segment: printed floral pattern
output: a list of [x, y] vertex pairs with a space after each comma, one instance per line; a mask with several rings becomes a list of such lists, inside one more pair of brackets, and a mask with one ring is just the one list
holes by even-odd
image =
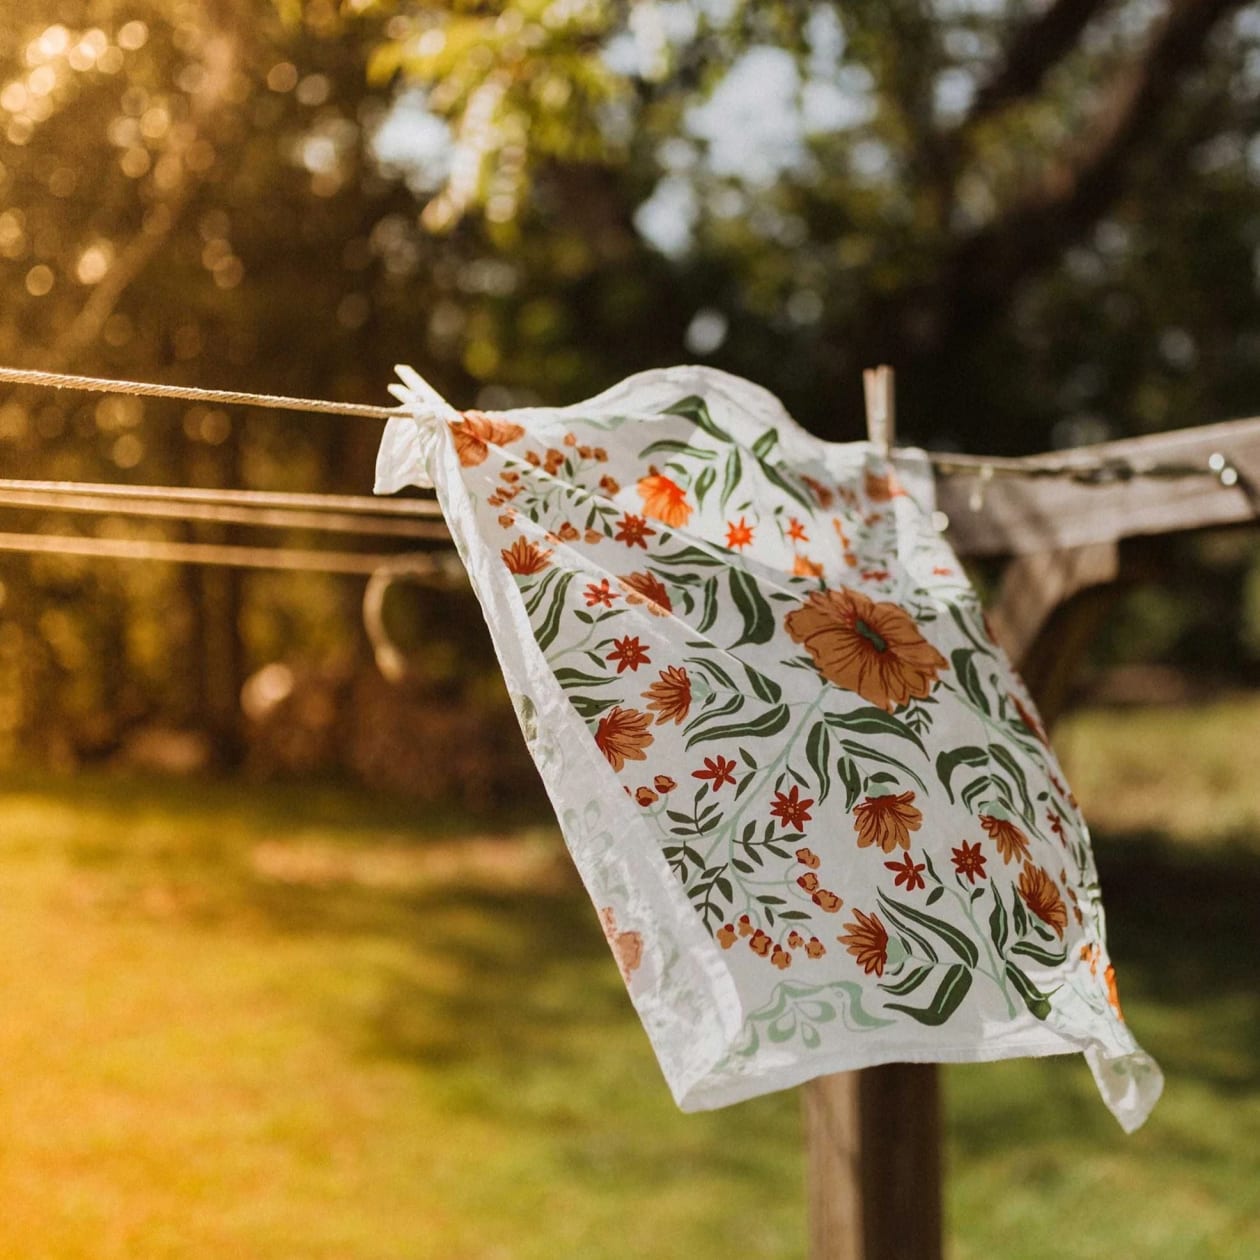
[[[896, 469], [866, 444], [826, 445], [803, 433], [767, 395], [721, 373], [685, 369], [644, 375], [579, 408], [495, 416], [472, 411], [437, 428], [427, 465], [485, 605], [524, 724], [621, 966], [676, 1093], [687, 1106], [710, 1106], [805, 1078], [813, 1054], [821, 1072], [903, 1057], [957, 1059], [1084, 1049], [1122, 1123], [1138, 1124], [1158, 1093], [1159, 1074], [1121, 1023], [1088, 835], [1027, 693], [987, 631], [980, 605], [932, 521], [931, 475], [923, 458], [899, 451]], [[697, 1045], [712, 1042], [708, 1068], [696, 1076]]]

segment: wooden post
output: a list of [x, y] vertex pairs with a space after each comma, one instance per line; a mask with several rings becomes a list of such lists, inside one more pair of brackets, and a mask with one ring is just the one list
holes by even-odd
[[[938, 1071], [934, 1064], [894, 1064], [809, 1081], [803, 1089], [809, 1216], [810, 1260], [940, 1260], [942, 1252], [941, 1135]], [[888, 455], [895, 438], [893, 369], [882, 366], [864, 372], [868, 435], [879, 454]]]

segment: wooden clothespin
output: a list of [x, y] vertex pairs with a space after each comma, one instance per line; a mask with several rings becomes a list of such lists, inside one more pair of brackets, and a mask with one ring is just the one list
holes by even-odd
[[892, 367], [881, 365], [875, 368], [864, 370], [863, 375], [868, 436], [872, 444], [880, 455], [887, 457], [894, 442], [895, 431], [894, 377]]

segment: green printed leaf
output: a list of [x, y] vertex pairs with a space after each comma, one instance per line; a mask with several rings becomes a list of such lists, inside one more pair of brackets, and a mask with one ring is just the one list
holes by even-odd
[[937, 757], [936, 768], [938, 777], [948, 794], [951, 802], [955, 800], [951, 785], [951, 778], [960, 765], [976, 767], [988, 764], [989, 754], [985, 749], [973, 746], [966, 746], [949, 751], [943, 752]]
[[710, 577], [705, 580], [703, 588], [703, 603], [702, 614], [697, 628], [702, 634], [711, 629], [717, 618], [719, 608], [717, 596], [718, 584], [718, 577]]
[[879, 708], [867, 706], [844, 713], [828, 713], [825, 718], [829, 725], [854, 731], [863, 734], [887, 734], [908, 740], [926, 754], [923, 744], [911, 728], [899, 719]]
[[671, 553], [657, 553], [652, 556], [652, 564], [677, 565], [690, 565], [710, 567], [724, 566], [729, 562], [719, 555], [696, 546], [687, 545]]
[[777, 429], [771, 428], [765, 431], [753, 444], [751, 448], [754, 455], [759, 459], [765, 458], [778, 441], [778, 434]]
[[731, 647], [735, 648], [747, 644], [764, 644], [773, 638], [775, 630], [774, 615], [768, 603], [762, 595], [755, 580], [742, 569], [732, 567], [729, 572], [729, 583], [732, 600], [743, 621], [743, 634]]
[[813, 506], [812, 500], [804, 489], [784, 476], [775, 465], [760, 458], [759, 465], [764, 476], [773, 484], [807, 509], [813, 511]]
[[886, 993], [896, 996], [903, 996], [917, 989], [931, 973], [934, 968], [926, 965], [911, 970], [905, 977], [895, 983], [882, 984], [878, 986]]
[[848, 757], [840, 757], [835, 765], [846, 792], [846, 801], [845, 806], [846, 812], [851, 812], [861, 794], [863, 782], [861, 772], [852, 758]]
[[1009, 932], [1009, 919], [1000, 894], [996, 886], [991, 886], [995, 903], [989, 919], [990, 933], [996, 949], [999, 955], [1003, 955]]
[[722, 441], [730, 444], [733, 440], [730, 435], [713, 421], [703, 398], [693, 395], [682, 399], [665, 409], [665, 414], [679, 415], [689, 420], [699, 428]]
[[972, 971], [960, 964], [955, 964], [947, 970], [930, 1004], [926, 1007], [918, 1008], [896, 1003], [888, 1003], [887, 1008], [905, 1013], [921, 1023], [931, 1026], [941, 1026], [954, 1014], [968, 993], [972, 983]]
[[1046, 949], [1031, 941], [1021, 941], [1012, 946], [1011, 953], [1025, 956], [1045, 965], [1054, 966], [1062, 964], [1066, 958], [1066, 950], [1062, 949], [1057, 952]]
[[587, 674], [575, 668], [566, 667], [554, 670], [557, 679], [565, 689], [577, 686], [601, 686], [616, 681], [616, 674], [610, 674], [603, 676]]
[[993, 758], [1011, 778], [1019, 792], [1023, 807], [1022, 812], [1026, 822], [1033, 825], [1035, 813], [1030, 796], [1026, 777], [1024, 771], [1008, 748], [999, 744], [991, 744], [988, 751]]
[[738, 487], [742, 477], [742, 461], [737, 447], [733, 447], [728, 455], [725, 470], [723, 487], [720, 500], [722, 509], [725, 510], [732, 495]]
[[553, 643], [559, 631], [564, 607], [564, 594], [576, 575], [571, 571], [562, 575], [553, 587], [552, 598], [547, 614], [536, 633], [536, 640], [539, 648], [544, 651]]
[[685, 454], [698, 459], [711, 460], [716, 458], [717, 452], [698, 447], [689, 442], [676, 439], [664, 439], [652, 443], [641, 452], [643, 458], [657, 453]]
[[[701, 470], [693, 488], [698, 506], [703, 506], [705, 497], [716, 481], [716, 471], [711, 465]], [[704, 452], [705, 457], [709, 459], [710, 453]]]
[[568, 698], [571, 705], [578, 714], [585, 719], [594, 717], [617, 705], [618, 701], [617, 697], [600, 699], [571, 694]]
[[1028, 976], [1010, 961], [1005, 964], [1005, 973], [1031, 1013], [1039, 1020], [1047, 1019], [1051, 1011], [1051, 1004], [1047, 996], [1034, 985]]
[[818, 794], [817, 801], [820, 805], [830, 791], [831, 779], [829, 767], [830, 743], [830, 736], [825, 720], [819, 720], [811, 727], [806, 743], [806, 758], [818, 781]]
[[966, 935], [949, 923], [905, 903], [894, 901], [881, 892], [879, 898], [885, 909], [897, 918], [909, 921], [933, 933], [955, 952], [968, 966], [974, 967], [978, 964], [979, 956], [976, 946]]
[[967, 695], [987, 717], [991, 712], [989, 703], [984, 691], [980, 676], [974, 662], [975, 649], [957, 649], [951, 655], [954, 671]]
[[765, 738], [777, 734], [787, 726], [790, 716], [790, 711], [787, 706], [781, 704], [763, 713], [760, 717], [749, 722], [738, 723], [725, 726], [714, 726], [708, 727], [691, 736], [685, 745], [689, 748], [701, 743], [720, 739]]
[[[909, 777], [926, 793], [926, 786], [921, 778], [904, 763], [891, 756], [869, 746], [854, 740], [844, 739], [840, 742], [843, 750], [856, 759], [872, 761], [893, 767], [899, 774]], [[899, 781], [895, 775], [891, 781]]]
[[782, 698], [782, 688], [773, 679], [745, 664], [744, 668], [750, 684], [758, 698], [768, 703], [776, 703]]

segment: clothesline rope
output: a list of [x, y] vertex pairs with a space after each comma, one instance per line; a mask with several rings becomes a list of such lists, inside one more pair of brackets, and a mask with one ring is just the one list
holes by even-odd
[[[1217, 477], [1226, 488], [1238, 484], [1238, 474], [1223, 456], [1218, 454], [1204, 464], [1156, 461], [1139, 464], [1123, 459], [1085, 459], [1073, 456], [1000, 457], [928, 453], [929, 461], [939, 475], [977, 477], [985, 481], [995, 477], [1062, 478], [1086, 484], [1107, 484], [1139, 478]], [[386, 420], [414, 413], [407, 406], [385, 406], [83, 376], [0, 366], [0, 382], [37, 387], [175, 399], [198, 402]]]

